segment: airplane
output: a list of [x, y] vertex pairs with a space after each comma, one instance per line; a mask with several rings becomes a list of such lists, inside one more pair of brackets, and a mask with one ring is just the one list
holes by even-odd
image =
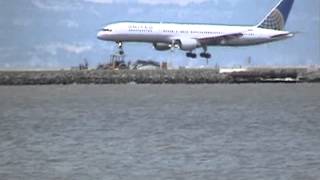
[[133, 42], [152, 43], [154, 48], [155, 49], [161, 51], [172, 50], [177, 48], [186, 52], [186, 56], [190, 58], [197, 58], [197, 54], [192, 52], [198, 48], [202, 48], [203, 52], [200, 53], [200, 57], [208, 59], [212, 57], [210, 53], [208, 53], [208, 46], [247, 46], [263, 44], [286, 39], [294, 37], [295, 33], [283, 30], [284, 28], [295, 0], [280, 0], [280, 2], [265, 16], [261, 22], [256, 25], [252, 26], [217, 25], [209, 24], [194, 24], [172, 23], [134, 22], [128, 22], [130, 21], [113, 23], [108, 25], [98, 32], [97, 37], [98, 39], [106, 41], [112, 41], [117, 43], [120, 56], [124, 54], [123, 45], [124, 42]]

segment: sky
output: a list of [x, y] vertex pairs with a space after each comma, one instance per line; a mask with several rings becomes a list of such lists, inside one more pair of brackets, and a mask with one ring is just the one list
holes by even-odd
[[[111, 54], [117, 50], [115, 43], [101, 41], [96, 38], [97, 31], [107, 24], [118, 21], [140, 21], [202, 23], [221, 24], [254, 25], [261, 21], [264, 16], [277, 4], [278, 0], [9, 0], [0, 0], [0, 69], [25, 69], [42, 68], [46, 69], [66, 68], [79, 65], [86, 58], [92, 68], [101, 63], [106, 62]], [[286, 26], [286, 30], [300, 32], [296, 37], [283, 41], [256, 46], [242, 47], [210, 47], [208, 51], [214, 55], [208, 66], [214, 66], [218, 64], [222, 66], [232, 66], [245, 65], [249, 56], [253, 65], [280, 65], [287, 66], [320, 64], [320, 0], [296, 0]], [[126, 60], [134, 61], [138, 59], [147, 60], [151, 59], [159, 62], [164, 61], [169, 61], [175, 66], [199, 66], [206, 65], [206, 61], [202, 59], [188, 59], [183, 51], [177, 50], [173, 52], [159, 52], [154, 50], [151, 44], [137, 43], [125, 43]]]

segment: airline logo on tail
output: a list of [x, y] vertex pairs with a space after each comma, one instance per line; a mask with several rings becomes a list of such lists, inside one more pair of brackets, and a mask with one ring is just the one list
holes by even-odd
[[260, 28], [270, 29], [277, 30], [283, 30], [285, 26], [287, 20], [291, 10], [294, 0], [282, 0], [264, 19], [258, 26]]
[[259, 27], [261, 28], [270, 29], [279, 30], [283, 30], [285, 23], [284, 18], [281, 12], [277, 9], [275, 9], [263, 22]]

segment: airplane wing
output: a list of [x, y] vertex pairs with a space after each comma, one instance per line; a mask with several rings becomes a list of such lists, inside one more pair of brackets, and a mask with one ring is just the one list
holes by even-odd
[[215, 36], [203, 37], [197, 39], [199, 42], [204, 44], [211, 43], [220, 43], [224, 41], [234, 39], [239, 38], [243, 36], [243, 33], [239, 32], [234, 32], [236, 33], [223, 34]]

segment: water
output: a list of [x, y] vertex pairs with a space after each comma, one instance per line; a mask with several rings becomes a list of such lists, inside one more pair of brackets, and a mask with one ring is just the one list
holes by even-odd
[[0, 180], [11, 180], [30, 179], [34, 180], [53, 179], [84, 180], [130, 180], [134, 179], [145, 180], [183, 179], [250, 180], [264, 179], [271, 180], [320, 180], [320, 84], [294, 84], [289, 85], [275, 84], [245, 85], [116, 85], [96, 86], [92, 85], [0, 87]]

